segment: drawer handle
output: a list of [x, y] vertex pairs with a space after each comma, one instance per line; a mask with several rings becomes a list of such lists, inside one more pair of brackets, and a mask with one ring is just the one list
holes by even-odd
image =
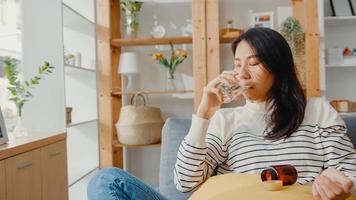
[[53, 151], [55, 152], [51, 152], [50, 155], [52, 157], [56, 156], [62, 153], [60, 152], [62, 151]]
[[21, 170], [28, 167], [32, 166], [33, 163], [30, 161], [26, 161], [28, 162], [25, 162], [19, 165], [17, 165], [17, 169], [20, 170]]

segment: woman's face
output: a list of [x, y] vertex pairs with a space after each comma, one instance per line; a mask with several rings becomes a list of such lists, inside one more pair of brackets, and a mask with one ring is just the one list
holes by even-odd
[[248, 88], [243, 94], [244, 98], [249, 100], [258, 102], [262, 102], [267, 100], [268, 94], [272, 86], [274, 81], [274, 77], [272, 73], [270, 73], [264, 65], [259, 59], [256, 55], [253, 49], [247, 42], [243, 40], [238, 45], [235, 52], [234, 66], [234, 70], [238, 73], [238, 78], [241, 83], [248, 86]]

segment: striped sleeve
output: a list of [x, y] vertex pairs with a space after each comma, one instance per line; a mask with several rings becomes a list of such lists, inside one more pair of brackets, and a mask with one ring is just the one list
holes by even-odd
[[324, 128], [319, 129], [321, 140], [325, 154], [325, 168], [332, 167], [343, 173], [347, 177], [353, 181], [354, 185], [352, 189], [352, 194], [356, 196], [356, 153], [354, 150], [353, 144], [347, 134], [347, 130], [346, 126], [344, 122], [335, 110], [328, 104], [324, 106], [324, 119], [321, 123]]
[[218, 130], [219, 125], [215, 114], [210, 121], [198, 117], [193, 114], [192, 120], [192, 124], [189, 132], [180, 145], [177, 156], [174, 172], [174, 182], [178, 190], [182, 192], [188, 192], [196, 190], [201, 184], [211, 176], [218, 165], [225, 161], [227, 152], [221, 138], [215, 134], [209, 132], [209, 130]]

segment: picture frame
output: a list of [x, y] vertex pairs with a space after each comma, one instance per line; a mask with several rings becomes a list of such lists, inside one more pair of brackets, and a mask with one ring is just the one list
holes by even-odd
[[264, 27], [273, 29], [274, 27], [274, 13], [272, 12], [258, 12], [256, 13], [252, 13], [251, 16], [251, 27]]
[[5, 124], [4, 118], [2, 114], [1, 107], [0, 109], [0, 145], [8, 142], [7, 130]]
[[355, 13], [351, 0], [330, 0], [330, 3], [332, 11], [333, 16], [354, 16], [355, 14]]

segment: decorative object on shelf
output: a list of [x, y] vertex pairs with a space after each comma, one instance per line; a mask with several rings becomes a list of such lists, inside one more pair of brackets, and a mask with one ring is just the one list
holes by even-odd
[[292, 17], [288, 17], [282, 24], [280, 28], [280, 32], [284, 37], [287, 41], [291, 49], [294, 56], [296, 66], [298, 74], [299, 80], [301, 81], [302, 85], [304, 84], [306, 80], [305, 63], [304, 57], [305, 53], [305, 33], [303, 29], [298, 20], [297, 20]]
[[72, 109], [73, 111], [72, 107], [66, 107], [66, 123], [68, 124], [72, 123]]
[[[154, 107], [148, 105], [148, 99], [144, 92], [137, 92], [131, 99], [130, 105], [125, 106], [121, 108], [120, 113], [119, 119], [116, 125], [117, 132], [120, 143], [128, 145], [133, 145], [154, 144], [159, 142], [161, 138], [161, 133], [164, 122], [161, 113], [160, 108]], [[138, 97], [141, 97], [143, 101], [143, 105], [137, 105]]]
[[139, 22], [138, 15], [141, 9], [143, 2], [138, 1], [134, 0], [121, 0], [121, 5], [122, 9], [125, 13], [126, 25], [126, 36], [129, 38], [136, 38], [138, 33], [139, 26]]
[[40, 80], [43, 79], [44, 75], [49, 75], [54, 68], [49, 62], [45, 61], [43, 65], [38, 67], [38, 74], [29, 80], [23, 81], [19, 78], [18, 64], [17, 60], [9, 57], [6, 57], [4, 61], [5, 65], [5, 74], [9, 82], [10, 86], [8, 89], [11, 95], [10, 100], [14, 102], [17, 108], [18, 114], [18, 119], [17, 123], [13, 132], [14, 136], [17, 137], [26, 136], [27, 132], [22, 123], [22, 109], [24, 105], [29, 99], [29, 98], [33, 96], [29, 90], [33, 88], [40, 83]]
[[348, 100], [334, 100], [330, 102], [330, 103], [335, 110], [339, 112], [356, 112], [356, 102], [355, 102]]
[[343, 49], [343, 56], [346, 57], [347, 56], [351, 56], [352, 54], [352, 50], [351, 52], [350, 48], [346, 47]]
[[274, 13], [272, 12], [261, 12], [253, 13], [253, 11], [249, 11], [251, 12], [248, 14], [252, 15], [250, 17], [251, 22], [250, 27], [264, 27], [273, 29], [274, 25], [273, 20]]
[[351, 0], [330, 0], [330, 3], [332, 11], [333, 16], [351, 16], [355, 15], [354, 9], [352, 4]]
[[329, 64], [339, 64], [344, 62], [343, 52], [343, 48], [335, 47], [331, 47], [333, 48], [327, 48], [326, 55], [326, 63]]
[[164, 57], [162, 53], [154, 53], [152, 56], [152, 58], [160, 62], [158, 63], [162, 65], [167, 69], [167, 82], [166, 89], [169, 90], [176, 90], [175, 77], [175, 72], [177, 68], [177, 66], [183, 62], [187, 57], [187, 52], [181, 49], [177, 49], [175, 52], [173, 44], [170, 41], [171, 52], [171, 56], [169, 60], [168, 60]]
[[232, 20], [228, 20], [227, 23], [226, 27], [221, 29], [220, 29], [219, 33], [221, 37], [235, 37], [235, 38], [242, 34], [244, 31], [240, 29], [233, 28], [233, 22]]
[[153, 38], [162, 38], [164, 37], [166, 32], [165, 28], [161, 25], [159, 25], [157, 20], [157, 16], [155, 16], [157, 15], [153, 16], [154, 20], [154, 26], [152, 27], [152, 31], [150, 33]]
[[69, 53], [65, 55], [64, 58], [64, 63], [69, 65], [73, 65], [74, 67], [75, 63], [75, 55], [71, 53]]
[[134, 76], [140, 72], [140, 66], [138, 57], [136, 53], [132, 52], [125, 52], [120, 54], [120, 60], [118, 68], [119, 68], [118, 72], [123, 75], [126, 75], [127, 77], [127, 87], [123, 90], [128, 91], [133, 91], [138, 88], [137, 87], [135, 83], [137, 83], [137, 81], [134, 81]]

